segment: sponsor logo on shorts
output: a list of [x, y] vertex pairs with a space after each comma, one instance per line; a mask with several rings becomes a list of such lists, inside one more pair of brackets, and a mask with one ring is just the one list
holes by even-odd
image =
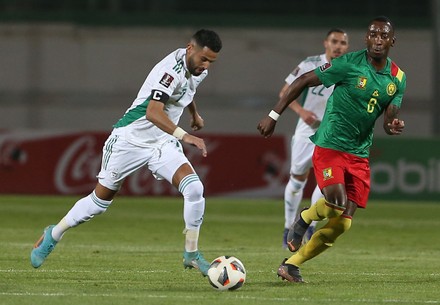
[[332, 174], [332, 168], [327, 168], [323, 170], [323, 177], [324, 181], [334, 178]]
[[167, 73], [164, 73], [163, 77], [162, 78], [159, 83], [167, 88], [169, 87], [174, 79], [172, 76]]

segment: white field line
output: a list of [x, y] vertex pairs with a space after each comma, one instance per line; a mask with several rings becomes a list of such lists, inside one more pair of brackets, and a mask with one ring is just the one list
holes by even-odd
[[[173, 296], [148, 294], [150, 295], [142, 295], [134, 296], [130, 294], [111, 294], [107, 293], [103, 294], [89, 294], [85, 293], [81, 294], [53, 293], [34, 293], [24, 292], [16, 293], [0, 292], [0, 296], [14, 296], [21, 297], [25, 296], [34, 297], [70, 297], [74, 296], [85, 297], [101, 297], [120, 298], [135, 297], [141, 299], [147, 298], [148, 299], [209, 299], [212, 297], [202, 296], [197, 296], [193, 294], [189, 296], [187, 295]], [[331, 303], [340, 304], [341, 302], [345, 302], [361, 304], [369, 304], [373, 303], [376, 304], [380, 303], [387, 304], [440, 304], [440, 301], [436, 300], [416, 301], [412, 300], [392, 299], [388, 299], [382, 300], [361, 298], [363, 299], [349, 299], [345, 300], [339, 299], [319, 299], [299, 298], [295, 300], [305, 302], [310, 301], [326, 303]], [[291, 301], [291, 298], [269, 298], [263, 297], [241, 296], [232, 295], [229, 297], [222, 297], [222, 300], [247, 300], [281, 302]], [[217, 292], [213, 292], [212, 300], [218, 299]]]
[[[77, 270], [55, 269], [42, 269], [36, 270], [32, 268], [26, 269], [0, 269], [0, 274], [3, 273], [103, 273], [108, 274], [113, 273], [126, 274], [135, 273], [139, 274], [158, 273], [166, 273], [175, 272], [172, 270], [96, 270], [92, 271], [88, 270]], [[390, 273], [364, 272], [335, 272], [331, 274], [338, 275], [359, 275], [368, 276], [394, 276], [397, 274]], [[265, 270], [247, 270], [247, 274], [265, 273], [269, 271]], [[439, 277], [440, 273], [430, 273], [426, 276]], [[319, 275], [323, 273], [320, 272], [311, 272], [307, 274]], [[276, 271], [272, 269], [272, 273], [276, 273]]]

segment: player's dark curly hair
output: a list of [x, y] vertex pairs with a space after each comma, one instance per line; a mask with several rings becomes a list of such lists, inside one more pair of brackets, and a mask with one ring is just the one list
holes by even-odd
[[222, 42], [220, 38], [217, 33], [211, 30], [203, 29], [201, 29], [195, 33], [192, 37], [196, 44], [202, 47], [207, 47], [213, 51], [217, 53], [221, 50], [222, 46]]
[[393, 31], [394, 33], [395, 28], [393, 23], [387, 16], [381, 15], [382, 16], [378, 16], [374, 18], [370, 21], [369, 25], [375, 21], [383, 22], [388, 23], [390, 24]]

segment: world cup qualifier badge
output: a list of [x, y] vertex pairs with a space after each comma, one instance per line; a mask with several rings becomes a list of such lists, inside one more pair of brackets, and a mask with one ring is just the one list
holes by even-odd
[[167, 88], [169, 88], [169, 87], [174, 79], [174, 77], [173, 77], [167, 73], [164, 73], [163, 77], [162, 78], [159, 83]]
[[332, 66], [331, 63], [326, 63], [322, 65], [319, 67], [319, 68], [321, 72], [323, 72], [327, 70]]

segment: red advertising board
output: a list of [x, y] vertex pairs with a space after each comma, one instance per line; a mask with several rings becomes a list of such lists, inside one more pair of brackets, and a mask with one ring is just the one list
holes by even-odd
[[[109, 133], [103, 132], [84, 132], [74, 133], [2, 132], [0, 136], [0, 194], [87, 194], [94, 188], [101, 163], [101, 149]], [[258, 135], [240, 135], [202, 134], [208, 149], [208, 157], [204, 158], [195, 147], [184, 145], [186, 154], [204, 183], [206, 196], [263, 197], [282, 197], [290, 166], [286, 142], [284, 136], [276, 136], [266, 139]], [[177, 191], [165, 181], [156, 181], [147, 168], [140, 170], [127, 178], [121, 191], [121, 195], [147, 195], [151, 196], [178, 195]], [[306, 197], [311, 192], [307, 190]]]

